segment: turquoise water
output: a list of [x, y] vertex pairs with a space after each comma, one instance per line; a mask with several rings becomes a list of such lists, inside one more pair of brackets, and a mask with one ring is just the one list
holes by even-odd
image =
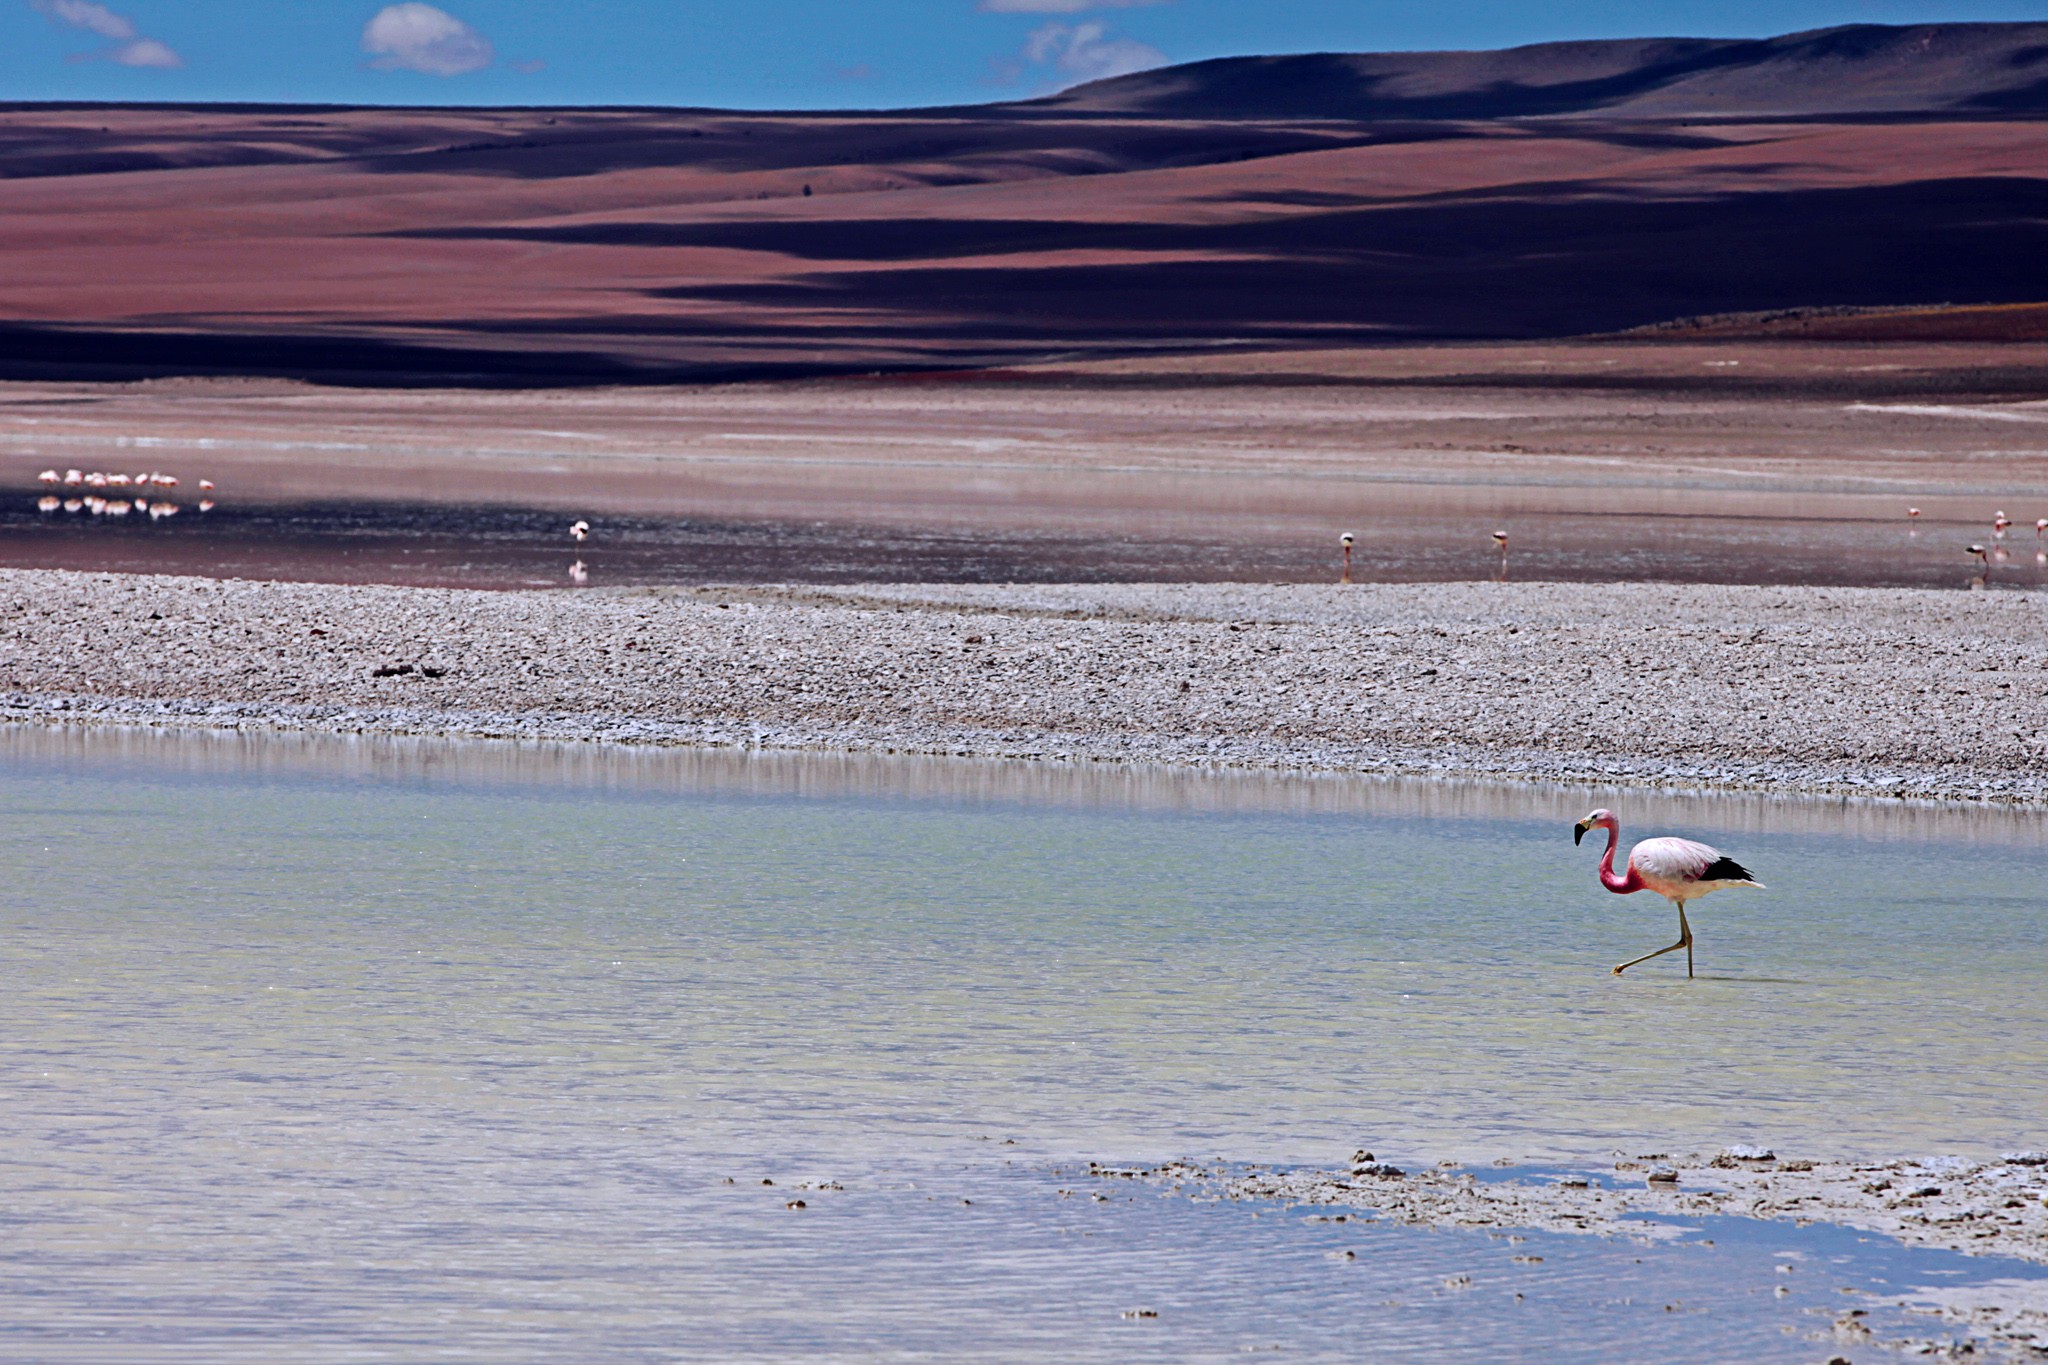
[[[188, 1360], [296, 1359], [1219, 1358], [1262, 1343], [1334, 1358], [1471, 1348], [1552, 1360], [1558, 1342], [1621, 1359], [1651, 1334], [1752, 1359], [1806, 1359], [1804, 1301], [1771, 1298], [1768, 1255], [1563, 1239], [1523, 1290], [1448, 1293], [1440, 1279], [1468, 1263], [1512, 1279], [1507, 1251], [1480, 1236], [1330, 1229], [1123, 1188], [1101, 1205], [1060, 1172], [1087, 1158], [1335, 1163], [1360, 1145], [1397, 1160], [1605, 1161], [1613, 1149], [1706, 1150], [1740, 1140], [1806, 1156], [1977, 1153], [2048, 1142], [2048, 1009], [2037, 913], [2048, 865], [2036, 817], [1577, 792], [1021, 772], [996, 766], [19, 732], [0, 737], [9, 891], [0, 913], [0, 1103], [5, 1125], [0, 1344], [10, 1360]], [[1607, 966], [1671, 940], [1664, 903], [1602, 893], [1569, 825], [1596, 801], [1723, 845], [1772, 888], [1715, 895], [1696, 912], [1701, 980], [1667, 956], [1615, 980]], [[1330, 1261], [1329, 1237], [1365, 1238], [1357, 1265]], [[1717, 1311], [1663, 1314], [1687, 1292]]]

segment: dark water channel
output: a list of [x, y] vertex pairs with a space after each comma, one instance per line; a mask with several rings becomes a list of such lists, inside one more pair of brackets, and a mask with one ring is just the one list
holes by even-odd
[[[442, 503], [346, 502], [220, 505], [203, 514], [189, 501], [170, 517], [39, 511], [33, 494], [0, 498], [0, 566], [486, 588], [664, 585], [716, 582], [949, 582], [1334, 581], [1341, 567], [1335, 531], [1296, 524], [1269, 527], [1137, 522], [1119, 533], [1076, 527], [1062, 531], [993, 522], [980, 526], [812, 520], [594, 516], [587, 541], [570, 539], [571, 517], [556, 510]], [[1509, 523], [1404, 514], [1357, 523], [1353, 574], [1358, 581], [1455, 581], [1499, 577], [1579, 581], [1666, 581], [2037, 590], [2048, 586], [2048, 549], [2026, 524], [1996, 542], [1983, 527], [1791, 517], [1548, 515]], [[1497, 528], [1511, 533], [1506, 562], [1490, 536]], [[1973, 542], [1987, 546], [1983, 561], [1966, 553]]]

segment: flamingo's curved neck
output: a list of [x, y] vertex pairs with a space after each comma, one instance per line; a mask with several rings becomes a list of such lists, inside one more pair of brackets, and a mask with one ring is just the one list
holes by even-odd
[[1613, 861], [1618, 847], [1618, 824], [1606, 825], [1608, 836], [1608, 844], [1599, 867], [1599, 876], [1602, 885], [1611, 892], [1618, 894], [1628, 894], [1643, 888], [1643, 883], [1634, 866], [1629, 866], [1624, 874], [1616, 874], [1613, 869]]

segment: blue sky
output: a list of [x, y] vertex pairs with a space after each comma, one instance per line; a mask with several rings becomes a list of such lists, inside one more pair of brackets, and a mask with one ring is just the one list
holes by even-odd
[[0, 100], [226, 100], [373, 103], [664, 104], [756, 108], [890, 107], [1019, 97], [1140, 66], [1246, 53], [1493, 47], [1554, 39], [1653, 35], [1742, 36], [1857, 22], [2048, 19], [2048, 0], [1689, 0], [1399, 0], [761, 0], [441, 0], [436, 4], [343, 0], [0, 0]]

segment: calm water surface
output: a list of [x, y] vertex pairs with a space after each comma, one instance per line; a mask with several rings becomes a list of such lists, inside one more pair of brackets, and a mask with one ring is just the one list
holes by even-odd
[[[2048, 1012], [2037, 926], [2047, 865], [2038, 818], [1551, 791], [1114, 776], [952, 765], [23, 732], [0, 735], [9, 894], [0, 910], [0, 1355], [12, 1360], [1219, 1359], [1270, 1346], [1303, 1358], [1806, 1358], [1842, 1295], [1952, 1273], [1959, 1258], [1909, 1259], [1847, 1233], [1773, 1226], [1657, 1247], [1543, 1236], [1541, 1266], [1513, 1263], [1529, 1243], [1303, 1221], [1281, 1208], [1197, 1204], [1123, 1181], [1100, 1203], [1075, 1163], [1195, 1157], [1330, 1164], [1361, 1144], [1398, 1161], [1506, 1158], [1600, 1165], [1615, 1150], [1701, 1150], [1745, 1140], [1804, 1155], [1918, 1155], [2048, 1145]], [[1717, 895], [1696, 914], [1702, 979], [1662, 959], [1616, 981], [1607, 965], [1670, 941], [1667, 907], [1600, 892], [1568, 826], [1595, 798], [1737, 851], [1772, 889]], [[1841, 1268], [1775, 1297], [1784, 1254]]]

